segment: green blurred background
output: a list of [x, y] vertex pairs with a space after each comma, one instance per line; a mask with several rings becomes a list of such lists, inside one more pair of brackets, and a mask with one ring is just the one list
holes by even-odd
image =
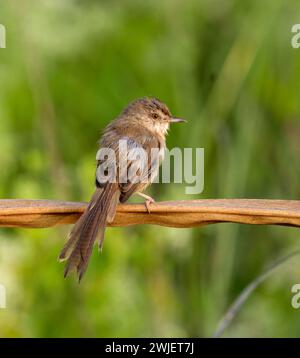
[[[205, 191], [199, 196], [186, 195], [182, 184], [154, 184], [148, 192], [158, 200], [172, 200], [206, 198], [253, 198], [300, 199], [300, 51], [291, 47], [291, 26], [299, 22], [300, 5], [298, 0], [165, 0], [155, 1], [21, 0], [0, 0], [0, 22], [7, 27], [7, 48], [0, 51], [0, 198], [56, 199], [80, 201], [89, 199], [94, 187], [95, 155], [101, 130], [130, 100], [147, 95], [154, 95], [167, 103], [173, 113], [188, 120], [188, 124], [173, 127], [168, 138], [168, 147], [205, 147]], [[269, 263], [299, 247], [300, 232], [297, 228], [219, 224], [197, 229], [174, 229], [151, 226], [108, 229], [102, 255], [95, 250], [85, 279], [79, 286], [75, 278], [63, 280], [63, 265], [56, 260], [70, 227], [51, 229], [0, 229], [0, 281], [7, 288], [7, 308], [0, 310], [0, 337], [135, 337], [211, 336], [228, 306], [247, 284], [260, 274]], [[291, 286], [300, 282], [300, 258], [295, 258], [279, 269], [253, 293], [224, 335], [238, 337], [296, 337], [300, 335], [300, 312], [291, 307]]]

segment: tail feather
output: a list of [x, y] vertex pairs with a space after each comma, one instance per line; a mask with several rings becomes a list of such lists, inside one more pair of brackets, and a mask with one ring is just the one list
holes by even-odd
[[107, 221], [108, 223], [112, 223], [114, 219], [116, 213], [116, 209], [119, 202], [120, 194], [119, 190], [118, 192], [117, 190], [113, 195], [113, 196], [111, 200], [111, 204], [110, 204], [108, 213], [107, 217]]
[[87, 208], [70, 233], [68, 241], [63, 248], [59, 257], [60, 260], [67, 260], [64, 276], [66, 277], [71, 271], [76, 270], [80, 281], [87, 268], [88, 262], [91, 255], [94, 243], [98, 234], [99, 234], [99, 246], [101, 247], [103, 243], [105, 229], [108, 217], [108, 216], [113, 217], [119, 200], [120, 193], [117, 184], [108, 184], [103, 188], [97, 188]]
[[81, 247], [80, 252], [82, 252], [81, 259], [77, 267], [77, 273], [79, 278], [79, 282], [81, 280], [87, 268], [88, 264], [89, 258], [92, 252], [94, 242], [97, 236], [98, 233], [98, 236], [100, 231], [101, 233], [101, 237], [105, 238], [104, 237], [104, 234], [106, 226], [106, 224], [105, 215], [102, 215], [100, 219], [96, 220], [95, 221], [95, 225], [93, 229], [91, 234], [91, 238], [85, 248], [84, 242], [81, 243]]
[[84, 227], [90, 211], [93, 206], [98, 200], [100, 197], [102, 191], [101, 187], [94, 192], [94, 193], [85, 211], [84, 212], [73, 227], [71, 231], [68, 236], [68, 240], [65, 244], [58, 258], [60, 262], [64, 261], [69, 258], [75, 246]]

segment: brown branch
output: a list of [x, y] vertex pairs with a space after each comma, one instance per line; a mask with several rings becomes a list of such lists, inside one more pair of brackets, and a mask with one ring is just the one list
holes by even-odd
[[[263, 224], [284, 225], [300, 227], [300, 201], [296, 201], [252, 199], [204, 199], [206, 200], [176, 201], [162, 202], [151, 204], [151, 214], [147, 212], [144, 204], [123, 204], [118, 206], [117, 213], [112, 226], [124, 226], [140, 224], [153, 224], [172, 227], [193, 227], [222, 222], [230, 222], [248, 224]], [[86, 207], [86, 203], [80, 202], [67, 202], [44, 200], [0, 200], [0, 226], [5, 227], [17, 227], [40, 228], [74, 223], [80, 216]]]

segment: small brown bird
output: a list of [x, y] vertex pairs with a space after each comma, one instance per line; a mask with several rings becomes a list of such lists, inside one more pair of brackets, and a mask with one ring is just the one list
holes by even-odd
[[[183, 119], [173, 117], [166, 105], [157, 99], [145, 97], [131, 102], [120, 115], [106, 127], [100, 142], [100, 149], [107, 148], [114, 151], [116, 163], [109, 159], [106, 164], [104, 158], [97, 160], [96, 189], [86, 209], [69, 234], [69, 239], [62, 250], [59, 257], [60, 261], [67, 260], [64, 276], [66, 277], [70, 272], [76, 269], [80, 281], [87, 268], [88, 262], [97, 236], [99, 248], [102, 249], [106, 225], [113, 221], [118, 203], [125, 203], [132, 194], [138, 194], [146, 199], [146, 207], [149, 213], [149, 205], [155, 201], [141, 192], [152, 183], [158, 172], [159, 166], [164, 156], [165, 145], [165, 137], [169, 128], [169, 124], [175, 122], [183, 122]], [[135, 161], [128, 156], [129, 150], [139, 150], [147, 156], [139, 155]], [[120, 142], [125, 143], [127, 147], [127, 154], [120, 149]], [[128, 172], [135, 172], [136, 176], [130, 176]], [[108, 172], [116, 174], [113, 179]], [[98, 170], [105, 164], [105, 170]]]

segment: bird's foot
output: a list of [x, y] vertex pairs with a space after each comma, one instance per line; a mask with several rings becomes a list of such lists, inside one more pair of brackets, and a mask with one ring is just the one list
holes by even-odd
[[136, 193], [136, 194], [144, 198], [145, 200], [146, 198], [145, 202], [145, 206], [149, 214], [150, 214], [150, 205], [153, 203], [155, 203], [155, 200], [151, 197], [143, 193], [139, 192]]

